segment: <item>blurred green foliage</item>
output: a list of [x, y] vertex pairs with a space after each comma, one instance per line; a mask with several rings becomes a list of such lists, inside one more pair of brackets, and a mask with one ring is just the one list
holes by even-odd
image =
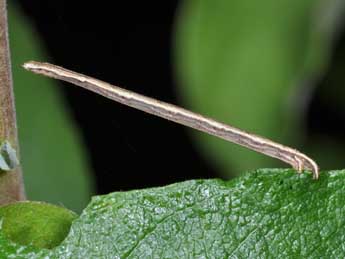
[[[181, 85], [181, 94], [190, 108], [221, 121], [288, 145], [306, 148], [302, 143], [304, 111], [313, 86], [312, 81], [318, 78], [327, 65], [330, 53], [330, 45], [344, 5], [341, 1], [311, 1], [289, 0], [277, 1], [273, 0], [263, 1], [222, 0], [215, 1], [204, 0], [186, 0], [181, 7], [178, 18], [176, 36], [176, 65]], [[261, 155], [204, 134], [196, 133], [197, 141], [206, 156], [216, 164], [227, 177], [233, 172], [240, 172], [251, 169], [265, 167], [277, 167], [277, 162]], [[326, 156], [319, 149], [311, 148], [316, 159]]]
[[9, 31], [11, 50], [18, 125], [21, 163], [23, 168], [26, 192], [29, 199], [49, 202], [62, 205], [79, 213], [86, 206], [90, 198], [92, 190], [92, 183], [87, 164], [87, 158], [73, 121], [70, 117], [60, 94], [53, 80], [38, 76], [28, 72], [21, 67], [23, 63], [30, 60], [47, 61], [47, 57], [42, 49], [38, 35], [32, 28], [30, 23], [9, 0]]

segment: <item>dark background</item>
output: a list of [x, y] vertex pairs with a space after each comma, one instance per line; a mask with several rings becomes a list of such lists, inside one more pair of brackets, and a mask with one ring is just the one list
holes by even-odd
[[[46, 48], [51, 57], [50, 61], [68, 68], [167, 102], [177, 103], [174, 87], [171, 49], [174, 12], [177, 6], [177, 1], [165, 1], [161, 3], [119, 2], [111, 1], [96, 5], [91, 2], [69, 1], [18, 1], [24, 11], [33, 21], [38, 31], [42, 36]], [[90, 92], [65, 84], [62, 88], [76, 120], [79, 125], [92, 160], [92, 164], [96, 177], [97, 193], [108, 193], [112, 191], [162, 185], [192, 178], [206, 178], [218, 176], [197, 153], [184, 127], [121, 105]]]
[[[99, 3], [83, 1], [16, 0], [24, 12], [29, 17], [40, 34], [53, 63], [64, 66], [68, 68], [167, 102], [179, 104], [175, 89], [172, 46], [173, 42], [174, 17], [179, 1], [148, 2], [136, 1], [103, 1]], [[76, 87], [65, 85], [61, 88], [80, 128], [91, 157], [96, 179], [97, 193], [108, 193], [113, 191], [163, 185], [187, 179], [218, 177], [217, 172], [197, 153], [186, 128], [121, 105]], [[344, 141], [345, 123], [345, 110], [340, 97], [343, 91], [339, 89], [339, 84], [343, 85], [343, 72], [345, 56], [345, 35], [341, 32], [334, 51], [329, 69], [317, 84], [307, 115], [308, 136], [325, 133], [338, 141]]]

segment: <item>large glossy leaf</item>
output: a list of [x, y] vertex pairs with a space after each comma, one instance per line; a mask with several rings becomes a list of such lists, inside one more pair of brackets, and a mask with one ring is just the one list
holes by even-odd
[[217, 180], [196, 180], [179, 183], [164, 187], [126, 192], [121, 192], [95, 197], [79, 218], [73, 222], [70, 233], [61, 245], [51, 250], [40, 250], [30, 246], [22, 246], [8, 241], [2, 233], [0, 236], [0, 258], [9, 258], [14, 255], [18, 258], [193, 258], [343, 258], [345, 254], [344, 243], [345, 239], [344, 218], [345, 209], [344, 188], [345, 171], [322, 172], [320, 180], [316, 181], [308, 174], [298, 175], [294, 170], [272, 169], [260, 169], [228, 182]]
[[[312, 84], [327, 64], [330, 47], [339, 16], [344, 5], [342, 1], [309, 0], [305, 1], [293, 0], [244, 1], [240, 0], [185, 0], [178, 15], [176, 52], [177, 70], [180, 77], [182, 95], [191, 108], [227, 123], [286, 144], [300, 146], [299, 138], [303, 133], [300, 121], [303, 117], [303, 109], [309, 99]], [[198, 134], [198, 143], [208, 158], [213, 160], [227, 174], [255, 168], [275, 165], [274, 161], [212, 137]]]
[[87, 158], [73, 122], [70, 117], [60, 94], [52, 80], [33, 76], [22, 68], [22, 64], [29, 60], [46, 60], [38, 34], [33, 30], [29, 22], [9, 0], [9, 29], [15, 92], [19, 134], [21, 163], [23, 167], [26, 191], [29, 199], [34, 200], [40, 200], [62, 205], [76, 211], [81, 211], [87, 204], [91, 194], [91, 181], [87, 164]]

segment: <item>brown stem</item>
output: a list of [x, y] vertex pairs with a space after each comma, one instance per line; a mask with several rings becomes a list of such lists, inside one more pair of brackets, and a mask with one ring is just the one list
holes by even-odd
[[[19, 153], [19, 148], [17, 136], [16, 118], [12, 81], [10, 57], [8, 35], [7, 11], [6, 6], [6, 0], [0, 0], [0, 142], [7, 141], [17, 152], [17, 156]], [[12, 170], [5, 172], [0, 172], [0, 205], [1, 205], [25, 199], [24, 189], [21, 169], [19, 166]]]

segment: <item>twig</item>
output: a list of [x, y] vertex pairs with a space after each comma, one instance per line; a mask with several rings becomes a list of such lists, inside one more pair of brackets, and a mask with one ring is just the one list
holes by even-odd
[[[18, 153], [19, 148], [17, 136], [16, 119], [12, 81], [10, 57], [8, 35], [7, 11], [6, 8], [6, 0], [0, 0], [0, 144], [5, 142]], [[0, 171], [0, 205], [25, 199], [24, 189], [21, 168], [18, 166], [11, 171]]]
[[303, 169], [311, 169], [314, 179], [318, 179], [319, 175], [319, 170], [317, 164], [310, 158], [304, 154], [296, 150], [274, 142], [270, 140], [244, 131], [192, 112], [174, 105], [163, 102], [114, 86], [102, 81], [50, 64], [30, 61], [24, 64], [24, 68], [30, 71], [50, 77], [69, 82], [92, 91], [118, 102], [146, 112], [190, 127], [221, 138], [226, 140], [243, 146], [258, 152], [281, 160], [291, 165], [296, 170], [301, 173]]

